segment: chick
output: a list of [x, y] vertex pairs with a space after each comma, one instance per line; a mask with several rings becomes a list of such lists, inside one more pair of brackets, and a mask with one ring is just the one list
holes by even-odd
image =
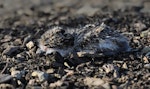
[[80, 51], [83, 52], [88, 52], [86, 53], [91, 52], [95, 54], [100, 53], [101, 53], [105, 55], [116, 55], [117, 53], [129, 51], [130, 49], [129, 43], [127, 38], [118, 32], [105, 25], [103, 22], [100, 26], [90, 25], [85, 26], [83, 29], [78, 32], [77, 39], [75, 40], [77, 45], [76, 44], [76, 49], [79, 53]]
[[39, 40], [39, 47], [41, 50], [42, 51], [47, 53], [45, 54], [49, 54], [55, 51], [59, 52], [62, 56], [63, 56], [67, 55], [71, 50], [72, 52], [72, 50], [74, 43], [74, 37], [70, 34], [65, 32], [65, 30], [61, 27], [55, 27], [51, 29], [50, 29], [43, 34]]
[[[130, 49], [129, 43], [126, 37], [124, 36], [123, 35], [107, 26], [103, 23], [99, 26], [97, 26], [90, 24], [89, 24], [84, 27], [80, 29], [73, 29], [68, 31], [68, 29], [65, 29], [61, 27], [55, 27], [47, 31], [43, 34], [39, 40], [39, 48], [44, 52], [46, 52], [46, 54], [52, 53], [52, 52], [56, 51], [58, 52], [64, 57], [70, 53], [77, 52], [83, 52], [88, 53], [86, 54], [93, 52], [91, 53], [97, 54], [101, 53], [105, 55], [116, 55], [117, 53], [129, 51]], [[74, 35], [75, 34], [77, 35]]]

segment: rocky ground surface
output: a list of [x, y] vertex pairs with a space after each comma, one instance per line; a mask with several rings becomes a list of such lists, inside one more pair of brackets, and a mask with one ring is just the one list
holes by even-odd
[[[0, 0], [0, 88], [3, 89], [52, 89], [50, 88], [59, 89], [113, 89], [150, 89], [150, 4], [149, 0], [86, 0], [31, 0]], [[101, 56], [103, 57], [87, 56], [71, 55], [67, 57], [62, 57], [59, 53], [55, 52], [49, 55], [40, 54], [36, 54], [38, 47], [38, 43], [37, 41], [45, 31], [55, 26], [61, 26], [65, 28], [70, 28], [74, 29], [81, 28], [88, 24], [101, 24], [102, 22], [121, 33], [128, 37], [130, 45], [132, 48], [131, 52], [127, 52], [112, 56]]]

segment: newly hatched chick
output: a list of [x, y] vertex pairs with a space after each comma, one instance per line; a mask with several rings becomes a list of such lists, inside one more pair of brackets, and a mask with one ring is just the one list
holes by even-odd
[[89, 53], [91, 52], [95, 54], [101, 53], [105, 55], [114, 55], [121, 52], [125, 52], [130, 50], [130, 48], [127, 38], [121, 34], [113, 30], [109, 27], [107, 26], [103, 23], [99, 26], [89, 25], [87, 26], [83, 29], [79, 31], [77, 37], [76, 42], [77, 46], [76, 44], [76, 49], [78, 52], [82, 51], [80, 52], [85, 52]]
[[[56, 51], [58, 52], [64, 57], [70, 53], [75, 52], [83, 52], [88, 53], [86, 54], [93, 52], [91, 53], [97, 54], [101, 53], [105, 55], [116, 55], [117, 53], [129, 51], [130, 49], [130, 47], [127, 38], [119, 33], [113, 30], [109, 27], [103, 23], [99, 26], [91, 25], [90, 24], [80, 29], [76, 29], [70, 30], [70, 32], [60, 27], [55, 27], [45, 32], [41, 37], [39, 41], [39, 48], [44, 52], [46, 52], [46, 54], [52, 53], [52, 52]], [[74, 35], [75, 34], [77, 35]]]
[[55, 51], [59, 52], [62, 56], [64, 56], [68, 54], [70, 51], [71, 53], [74, 43], [74, 38], [71, 34], [67, 33], [66, 33], [64, 29], [60, 27], [55, 27], [51, 29], [50, 29], [43, 34], [39, 40], [39, 47], [41, 50], [42, 51], [47, 53], [45, 54], [49, 54]]

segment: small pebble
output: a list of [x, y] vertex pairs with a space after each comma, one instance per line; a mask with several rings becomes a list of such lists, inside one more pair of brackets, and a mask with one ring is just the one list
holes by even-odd
[[146, 64], [145, 63], [144, 68], [150, 69], [150, 64]]
[[33, 86], [27, 85], [25, 89], [44, 89], [40, 86]]
[[111, 89], [110, 86], [110, 84], [106, 82], [106, 83], [102, 85], [105, 89]]
[[49, 69], [45, 72], [49, 74], [50, 73], [54, 73], [54, 69]]
[[12, 37], [13, 36], [5, 35], [3, 39], [0, 40], [0, 42], [6, 42], [11, 41]]
[[15, 89], [13, 85], [9, 84], [0, 84], [0, 89]]
[[25, 36], [22, 46], [24, 47], [27, 43], [28, 42], [31, 40], [32, 36], [30, 35], [26, 37]]
[[25, 71], [13, 70], [11, 72], [11, 76], [16, 78], [17, 79], [21, 79], [24, 74], [25, 76]]
[[146, 25], [141, 22], [137, 22], [139, 23], [135, 23], [134, 26], [136, 30], [137, 31], [141, 31], [146, 28]]
[[117, 89], [119, 88], [115, 85], [112, 85], [112, 89]]
[[12, 79], [12, 76], [7, 74], [0, 74], [0, 83], [3, 83], [8, 81]]
[[145, 56], [149, 59], [150, 59], [150, 52], [148, 52], [148, 54], [147, 52]]
[[4, 50], [2, 54], [4, 55], [8, 55], [8, 56], [12, 55], [12, 54], [20, 49], [20, 47], [18, 46], [12, 46], [8, 47]]
[[102, 85], [106, 82], [105, 81], [99, 78], [93, 78], [87, 77], [83, 80], [85, 85], [92, 86], [97, 86]]
[[33, 47], [34, 47], [34, 45], [33, 41], [29, 41], [26, 45], [27, 48], [30, 49]]
[[112, 64], [106, 64], [104, 65], [103, 66], [103, 67], [106, 73], [113, 72], [111, 71], [115, 70], [114, 65]]
[[19, 39], [15, 39], [14, 44], [14, 45], [18, 46], [22, 44], [22, 43], [21, 39], [17, 38]]
[[127, 69], [128, 69], [127, 64], [125, 62], [122, 66], [122, 68]]
[[28, 85], [34, 85], [36, 81], [35, 79], [30, 79], [28, 83]]
[[114, 78], [119, 78], [119, 72], [116, 70], [115, 69], [113, 74]]
[[44, 72], [40, 71], [34, 71], [34, 73], [33, 71], [31, 75], [34, 77], [38, 77], [39, 81], [42, 82], [48, 80], [48, 74]]
[[91, 77], [87, 77], [83, 80], [84, 82], [84, 84], [89, 86], [90, 87], [96, 86], [101, 87], [105, 89], [110, 89], [110, 87], [109, 83], [108, 83], [103, 80], [99, 78], [91, 78], [93, 77], [89, 78]]
[[149, 62], [148, 58], [144, 56], [143, 59], [144, 63], [149, 63]]
[[143, 31], [140, 33], [141, 38], [142, 37], [150, 37], [150, 29]]
[[142, 49], [141, 53], [143, 54], [147, 54], [146, 53], [150, 52], [150, 46], [146, 46]]

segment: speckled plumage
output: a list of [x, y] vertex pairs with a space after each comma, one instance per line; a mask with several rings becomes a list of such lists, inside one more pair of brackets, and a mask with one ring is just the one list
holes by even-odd
[[48, 47], [49, 48], [61, 48], [59, 49], [71, 46], [73, 46], [74, 40], [73, 42], [74, 38], [71, 34], [67, 33], [65, 33], [65, 30], [60, 27], [54, 27], [54, 28], [47, 31], [41, 36], [40, 40], [40, 44], [44, 44], [43, 45]]
[[69, 53], [72, 49], [74, 44], [74, 38], [71, 34], [67, 33], [66, 33], [64, 29], [60, 27], [55, 27], [51, 29], [50, 29], [43, 34], [39, 40], [39, 46], [42, 51], [46, 52], [46, 54], [52, 53], [53, 51], [57, 51], [63, 56], [64, 56]]
[[[86, 53], [93, 51], [91, 52], [98, 53], [102, 53], [106, 55], [114, 55], [120, 52], [124, 51], [128, 51], [130, 48], [127, 38], [119, 33], [113, 30], [109, 27], [103, 23], [99, 26], [97, 26], [89, 24], [84, 27], [80, 29], [74, 29], [70, 30], [70, 32], [60, 27], [54, 27], [54, 28], [47, 31], [42, 35], [39, 41], [39, 47], [44, 51], [47, 53], [50, 53], [54, 51], [58, 51], [62, 56], [64, 56], [71, 52], [88, 52]], [[75, 34], [77, 35], [74, 35]]]
[[102, 53], [106, 55], [113, 55], [120, 52], [125, 51], [131, 50], [130, 49], [130, 48], [127, 38], [121, 34], [113, 30], [109, 27], [107, 26], [103, 23], [99, 26], [87, 26], [81, 31], [79, 33], [77, 37], [77, 41], [76, 39], [78, 46], [78, 51], [84, 51], [89, 52], [91, 51], [95, 53]]

